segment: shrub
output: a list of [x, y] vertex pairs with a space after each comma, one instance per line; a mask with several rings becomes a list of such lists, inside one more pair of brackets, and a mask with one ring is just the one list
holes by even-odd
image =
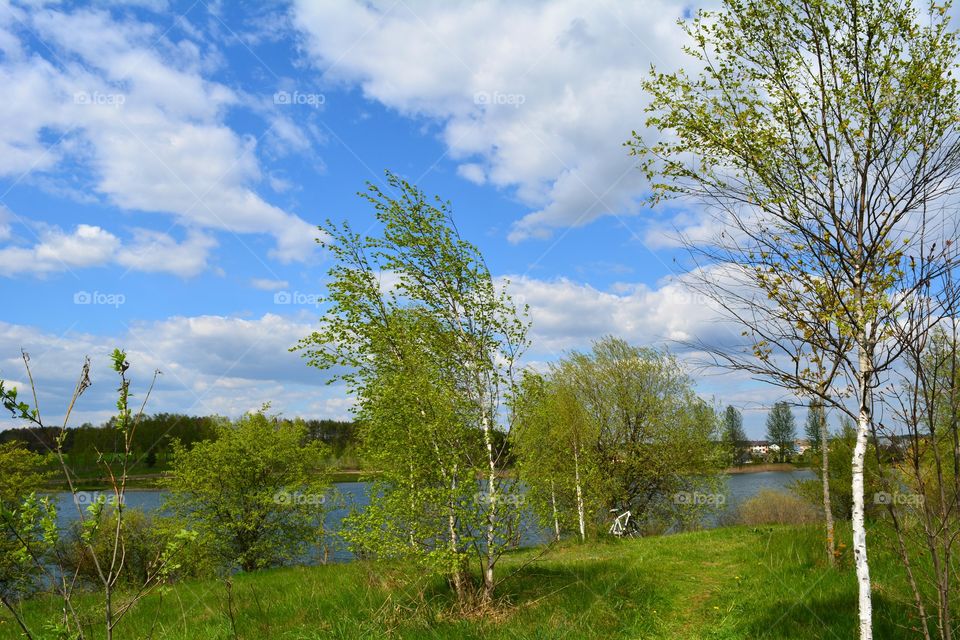
[[[184, 525], [174, 518], [148, 514], [139, 509], [128, 509], [123, 512], [121, 536], [121, 553], [117, 559], [122, 562], [117, 583], [129, 588], [137, 588], [155, 581], [166, 582], [178, 579], [208, 577], [215, 574], [214, 561], [203, 545], [179, 534]], [[99, 577], [90, 548], [83, 540], [83, 526], [76, 520], [63, 537], [60, 552], [61, 563], [68, 574], [76, 575], [84, 584], [98, 585]], [[101, 563], [110, 561], [116, 533], [117, 516], [115, 509], [108, 507], [101, 517], [99, 525], [93, 529], [90, 542]], [[170, 550], [176, 550], [171, 558]]]
[[[138, 587], [153, 579], [161, 561], [168, 539], [155, 525], [154, 519], [139, 509], [124, 509], [120, 537], [122, 550], [117, 559], [123, 562], [118, 582], [130, 587]], [[100, 581], [90, 548], [82, 539], [82, 527], [78, 521], [73, 523], [64, 538], [61, 558], [65, 569], [89, 584], [96, 584]], [[110, 562], [116, 533], [117, 515], [115, 509], [108, 507], [90, 536], [90, 543], [100, 562]]]
[[821, 519], [821, 514], [812, 504], [794, 495], [769, 489], [762, 489], [757, 495], [743, 503], [738, 510], [738, 523], [747, 525], [784, 524], [807, 524], [817, 522]]
[[182, 525], [198, 535], [196, 539], [223, 570], [238, 566], [246, 571], [285, 564], [303, 557], [318, 535], [318, 521], [324, 516], [327, 484], [323, 462], [327, 448], [319, 442], [308, 442], [305, 424], [266, 416], [263, 412], [245, 415], [235, 424], [218, 425], [216, 439], [197, 443], [189, 449], [175, 442], [171, 476], [164, 483], [170, 492], [164, 505]]

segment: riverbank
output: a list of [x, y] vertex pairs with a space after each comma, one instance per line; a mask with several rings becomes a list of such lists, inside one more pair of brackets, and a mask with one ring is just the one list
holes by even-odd
[[808, 465], [799, 465], [791, 463], [763, 463], [759, 464], [749, 464], [741, 466], [736, 466], [727, 468], [724, 473], [731, 475], [750, 473], [771, 472], [789, 472], [801, 470], [809, 470], [812, 468]]
[[[142, 490], [147, 491], [160, 489], [164, 478], [168, 476], [167, 471], [147, 474], [133, 474], [129, 476], [126, 485], [128, 490]], [[338, 469], [330, 473], [330, 483], [358, 482], [370, 481], [376, 478], [376, 473], [357, 469]], [[74, 484], [77, 491], [107, 491], [112, 487], [107, 476], [87, 476], [75, 478]], [[45, 489], [49, 491], [68, 491], [69, 487], [60, 475], [47, 483]]]
[[[767, 463], [727, 468], [724, 473], [732, 475], [766, 472], [789, 472], [810, 469], [810, 467], [786, 463], [765, 464]], [[131, 475], [128, 479], [127, 486], [128, 490], [154, 490], [159, 488], [167, 474], [161, 472], [157, 473]], [[357, 469], [338, 469], [330, 473], [330, 481], [334, 483], [355, 482], [364, 482], [376, 479], [377, 472]], [[80, 491], [102, 491], [110, 489], [110, 485], [106, 477], [84, 477], [76, 479], [75, 488]], [[64, 480], [54, 480], [47, 484], [46, 489], [53, 491], [65, 491], [69, 488]]]
[[[116, 638], [212, 639], [229, 637], [340, 638], [650, 638], [691, 639], [790, 638], [848, 638], [856, 636], [856, 582], [849, 557], [841, 558], [841, 570], [829, 569], [822, 556], [822, 532], [816, 527], [736, 527], [642, 539], [566, 545], [548, 550], [528, 550], [510, 554], [499, 564], [499, 600], [490, 612], [457, 613], [442, 580], [422, 581], [412, 590], [395, 574], [364, 561], [341, 565], [273, 570], [235, 576], [229, 606], [224, 583], [216, 581], [187, 582], [148, 597], [118, 626]], [[870, 561], [875, 585], [875, 637], [895, 640], [916, 636], [902, 622], [910, 618], [904, 585], [894, 558], [879, 551]], [[32, 601], [25, 610], [32, 622], [57, 614], [54, 601]], [[19, 637], [8, 614], [0, 613], [0, 639]], [[840, 537], [849, 543], [849, 530], [840, 529]]]

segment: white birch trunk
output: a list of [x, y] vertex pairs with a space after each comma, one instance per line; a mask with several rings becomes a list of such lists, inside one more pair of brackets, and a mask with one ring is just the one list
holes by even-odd
[[464, 583], [458, 558], [459, 546], [459, 541], [456, 524], [456, 513], [455, 504], [453, 500], [456, 495], [457, 483], [457, 469], [455, 464], [451, 481], [451, 499], [448, 505], [448, 525], [450, 540], [449, 547], [451, 554], [451, 560], [455, 563], [451, 568], [450, 576], [453, 583], [454, 589], [459, 599], [463, 601], [465, 594]]
[[872, 640], [872, 606], [870, 574], [867, 551], [865, 520], [864, 465], [868, 435], [872, 419], [870, 398], [871, 390], [872, 363], [861, 346], [860, 353], [860, 383], [859, 410], [856, 441], [852, 461], [852, 493], [853, 502], [852, 513], [853, 547], [858, 585], [858, 605], [860, 640]]
[[494, 456], [490, 420], [485, 414], [482, 418], [484, 437], [488, 457], [489, 471], [487, 484], [489, 504], [487, 518], [486, 545], [486, 561], [484, 569], [484, 600], [489, 602], [493, 598], [494, 582], [496, 515], [497, 492], [496, 483], [496, 462]]
[[582, 541], [585, 541], [585, 513], [579, 469], [579, 458], [576, 446], [574, 449], [575, 475], [575, 480], [577, 504], [579, 529]]
[[556, 496], [554, 482], [555, 481], [551, 480], [551, 498], [553, 514], [554, 525], [555, 531], [555, 540], [559, 542], [560, 538], [560, 527], [556, 502]]

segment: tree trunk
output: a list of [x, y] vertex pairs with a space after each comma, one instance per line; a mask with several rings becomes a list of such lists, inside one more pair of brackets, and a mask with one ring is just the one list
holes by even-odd
[[488, 504], [486, 542], [486, 559], [483, 575], [483, 601], [488, 604], [493, 598], [494, 586], [495, 546], [497, 489], [496, 484], [496, 463], [494, 455], [490, 421], [485, 414], [482, 419], [484, 438], [487, 451], [489, 468], [488, 483]]
[[456, 464], [454, 467], [451, 483], [451, 498], [448, 504], [448, 515], [449, 547], [452, 565], [450, 569], [449, 581], [460, 603], [465, 603], [467, 598], [466, 582], [462, 565], [459, 558], [459, 541], [456, 524], [456, 506], [453, 500], [457, 490]]
[[832, 566], [836, 564], [835, 548], [835, 535], [829, 484], [829, 447], [827, 426], [825, 416], [820, 422], [819, 429], [821, 444], [821, 462], [822, 468], [823, 502], [825, 518], [828, 563]]
[[872, 362], [861, 345], [860, 352], [860, 380], [859, 411], [856, 440], [852, 460], [852, 496], [853, 502], [852, 513], [853, 547], [858, 585], [859, 640], [872, 640], [872, 604], [870, 574], [868, 561], [865, 522], [864, 465], [868, 435], [872, 421], [871, 408], [871, 388]]
[[577, 500], [578, 520], [581, 541], [585, 542], [585, 513], [579, 469], [579, 455], [575, 446], [574, 451], [576, 495]]
[[107, 640], [112, 640], [113, 636], [113, 621], [112, 600], [112, 596], [110, 588], [108, 584], [105, 588], [105, 636]]
[[555, 539], [558, 543], [560, 540], [560, 527], [556, 502], [556, 496], [554, 484], [554, 480], [551, 480], [551, 497], [555, 534]]

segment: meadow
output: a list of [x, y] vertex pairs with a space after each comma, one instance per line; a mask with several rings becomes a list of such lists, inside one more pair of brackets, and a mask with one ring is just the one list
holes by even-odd
[[[856, 585], [849, 551], [842, 551], [838, 568], [829, 568], [823, 556], [822, 529], [816, 526], [735, 527], [631, 540], [614, 540], [523, 550], [509, 554], [504, 560], [496, 607], [482, 612], [460, 609], [442, 581], [414, 582], [398, 568], [361, 561], [347, 564], [276, 569], [235, 575], [231, 580], [184, 581], [151, 594], [119, 624], [117, 638], [188, 639], [256, 638], [293, 639], [374, 637], [413, 638], [613, 638], [744, 639], [850, 638], [856, 634]], [[909, 625], [912, 614], [898, 562], [878, 545], [873, 562], [876, 635], [886, 639], [917, 637]], [[39, 599], [26, 603], [28, 620], [56, 615], [56, 601]], [[19, 638], [10, 618], [1, 618], [0, 638]], [[841, 538], [849, 541], [849, 531], [841, 531]]]

